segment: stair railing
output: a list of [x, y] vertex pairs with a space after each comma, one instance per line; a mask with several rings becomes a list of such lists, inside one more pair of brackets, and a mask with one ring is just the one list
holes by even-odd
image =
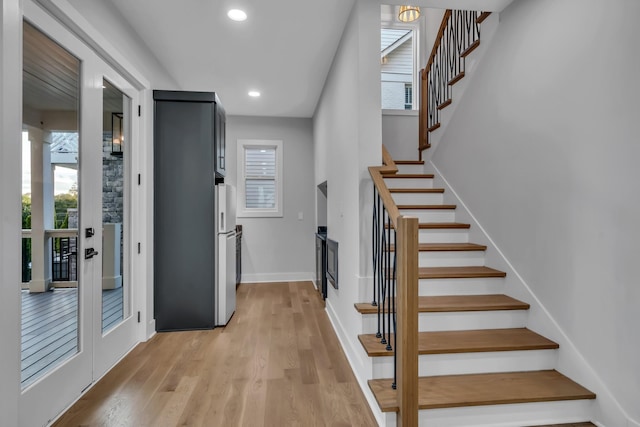
[[418, 426], [418, 223], [418, 218], [401, 215], [384, 181], [384, 174], [395, 174], [398, 169], [383, 145], [383, 160], [384, 166], [370, 167], [369, 171], [373, 182], [374, 197], [373, 210], [373, 298], [372, 305], [377, 306], [377, 336], [389, 352], [394, 351], [394, 378], [392, 387], [397, 390], [398, 411], [397, 426]]
[[421, 82], [419, 122], [419, 152], [430, 147], [429, 134], [440, 127], [440, 111], [452, 103], [451, 87], [465, 76], [465, 58], [480, 45], [480, 24], [489, 16], [490, 12], [467, 11], [461, 10], [447, 10], [444, 15], [432, 50], [425, 68], [420, 71]]

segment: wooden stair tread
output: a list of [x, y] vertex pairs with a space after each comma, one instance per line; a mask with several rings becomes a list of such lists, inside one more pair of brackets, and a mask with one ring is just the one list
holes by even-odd
[[[419, 409], [451, 408], [457, 407], [571, 400], [590, 399], [595, 399], [595, 394], [554, 370], [521, 372], [420, 377], [418, 381], [419, 393]], [[367, 381], [380, 407], [383, 412], [398, 412], [397, 392], [391, 387], [393, 379], [378, 379]]]
[[424, 161], [422, 160], [394, 160], [394, 163], [397, 165], [424, 165]]
[[456, 209], [457, 206], [454, 204], [445, 204], [441, 205], [397, 205], [398, 210], [439, 210]]
[[444, 189], [442, 188], [390, 188], [389, 191], [391, 193], [444, 193]]
[[435, 175], [431, 174], [395, 174], [393, 175], [385, 175], [384, 178], [387, 179], [433, 179]]
[[[471, 243], [420, 243], [418, 248], [420, 252], [432, 252], [443, 251], [447, 252], [464, 251], [482, 251], [486, 250], [487, 246]], [[395, 251], [395, 245], [391, 244], [390, 247], [390, 251]]]
[[[512, 328], [508, 329], [468, 330], [418, 332], [418, 354], [442, 354], [511, 351], [554, 349], [560, 348], [558, 344], [526, 328]], [[379, 357], [390, 356], [394, 354], [394, 350], [386, 350], [386, 344], [382, 344], [375, 334], [363, 334], [358, 337], [369, 357]]]
[[[505, 295], [497, 294], [493, 295], [490, 294], [486, 295], [455, 295], [433, 296], [418, 296], [418, 312], [456, 312], [479, 311], [527, 310], [531, 307], [529, 304]], [[358, 303], [354, 305], [360, 314], [376, 314], [379, 308], [369, 303]]]
[[596, 427], [596, 425], [590, 422], [579, 422], [577, 423], [557, 424], [552, 425], [536, 426], [531, 426], [534, 427]]
[[[466, 223], [446, 222], [435, 222], [431, 223], [419, 223], [419, 229], [469, 229], [471, 224]], [[385, 224], [385, 228], [395, 228], [393, 224], [389, 225], [390, 224]]]
[[419, 268], [419, 279], [433, 279], [456, 278], [460, 278], [505, 277], [507, 273], [484, 266], [467, 266], [463, 267], [423, 267]]
[[446, 222], [436, 222], [432, 223], [419, 223], [419, 229], [470, 229], [470, 224], [464, 223], [458, 223], [454, 222], [450, 223]]

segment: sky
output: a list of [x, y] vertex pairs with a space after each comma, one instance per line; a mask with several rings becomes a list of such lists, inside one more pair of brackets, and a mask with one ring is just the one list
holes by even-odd
[[[28, 140], [28, 133], [23, 131], [22, 136], [22, 194], [31, 193], [31, 160], [30, 143]], [[72, 169], [56, 166], [54, 172], [54, 194], [60, 194], [67, 193], [73, 184], [77, 182], [77, 171]]]

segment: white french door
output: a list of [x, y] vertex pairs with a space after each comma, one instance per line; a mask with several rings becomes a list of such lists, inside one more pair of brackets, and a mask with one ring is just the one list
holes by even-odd
[[[76, 232], [76, 263], [77, 285], [70, 322], [75, 321], [76, 330], [69, 340], [72, 348], [65, 355], [42, 369], [42, 373], [23, 387], [19, 405], [19, 425], [24, 426], [44, 426], [55, 418], [133, 347], [136, 341], [137, 312], [134, 299], [131, 258], [134, 253], [132, 241], [131, 219], [133, 215], [131, 169], [136, 153], [134, 142], [138, 139], [138, 124], [132, 113], [139, 100], [139, 91], [100, 58], [61, 24], [30, 0], [25, 0], [24, 7], [25, 25], [36, 29], [43, 37], [59, 46], [79, 63], [77, 83], [78, 100], [76, 133], [77, 137], [77, 226], [69, 229], [66, 233]], [[51, 121], [41, 120], [45, 133], [54, 129], [45, 129], [55, 118], [63, 115], [37, 99], [32, 102], [43, 109], [36, 112], [43, 117], [52, 117]], [[59, 76], [53, 75], [46, 85], [57, 90]], [[54, 255], [51, 263], [61, 263]], [[33, 52], [38, 55], [37, 45]], [[25, 71], [29, 61], [25, 60]]]

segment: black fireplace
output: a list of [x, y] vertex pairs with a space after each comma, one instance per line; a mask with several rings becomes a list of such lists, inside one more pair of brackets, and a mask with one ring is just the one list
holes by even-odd
[[326, 242], [327, 248], [327, 260], [326, 275], [328, 280], [332, 285], [336, 289], [338, 289], [338, 242], [327, 238]]
[[326, 226], [318, 226], [318, 230], [316, 234], [316, 288], [321, 295], [325, 300], [327, 296], [327, 282], [326, 271], [327, 259], [326, 240], [327, 230]]

